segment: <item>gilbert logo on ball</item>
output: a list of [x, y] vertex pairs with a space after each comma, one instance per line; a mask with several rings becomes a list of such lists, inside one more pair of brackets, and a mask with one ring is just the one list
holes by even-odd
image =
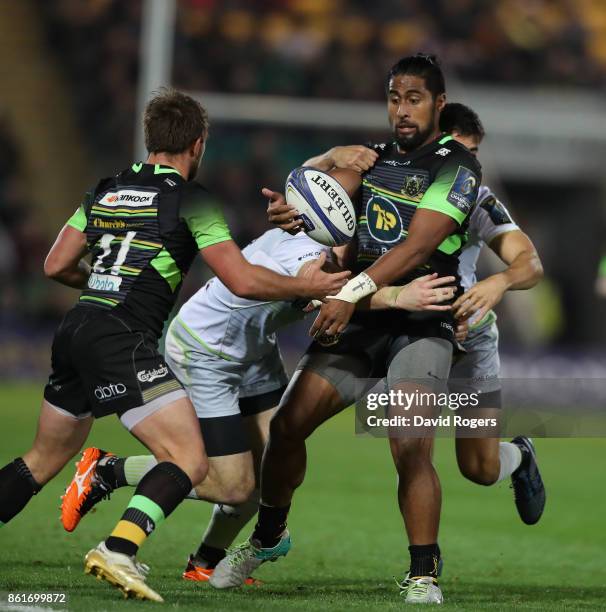
[[296, 208], [304, 224], [304, 228], [309, 237], [325, 246], [337, 246], [345, 244], [350, 241], [355, 232], [356, 224], [354, 208], [350, 198], [337, 180], [325, 173], [312, 168], [301, 167], [293, 170], [289, 175], [286, 182], [286, 202]]

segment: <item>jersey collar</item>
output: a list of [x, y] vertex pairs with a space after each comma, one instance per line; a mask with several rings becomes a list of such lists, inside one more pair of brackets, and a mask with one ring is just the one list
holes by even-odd
[[442, 133], [437, 138], [418, 148], [408, 153], [402, 153], [399, 151], [397, 142], [393, 141], [394, 150], [396, 154], [404, 158], [411, 159], [416, 159], [417, 157], [421, 157], [433, 149], [443, 145], [453, 140], [451, 135]]
[[153, 167], [153, 175], [167, 174], [171, 174], [173, 173], [181, 176], [179, 172], [174, 168], [170, 166], [162, 164], [149, 164], [142, 162], [132, 164], [131, 168], [133, 172], [138, 173], [144, 168], [148, 168], [151, 170]]

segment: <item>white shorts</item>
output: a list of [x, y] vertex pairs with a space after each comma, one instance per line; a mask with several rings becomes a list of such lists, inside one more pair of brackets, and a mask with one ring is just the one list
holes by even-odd
[[166, 362], [185, 388], [194, 406], [198, 419], [205, 419], [241, 415], [246, 416], [264, 411], [276, 406], [288, 380], [277, 344], [267, 355], [254, 362], [241, 362], [220, 357], [202, 345], [175, 319], [171, 324], [167, 333], [165, 355]]
[[497, 324], [493, 322], [476, 330], [471, 330], [463, 345], [467, 352], [459, 356], [453, 363], [450, 373], [450, 379], [456, 387], [469, 385], [477, 391], [487, 393], [500, 390], [501, 386], [499, 378], [500, 370], [500, 362], [498, 350], [498, 342], [499, 336]]

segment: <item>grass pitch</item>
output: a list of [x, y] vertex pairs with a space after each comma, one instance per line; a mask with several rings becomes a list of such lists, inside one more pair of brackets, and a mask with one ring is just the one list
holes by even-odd
[[[402, 609], [392, 576], [402, 577], [407, 567], [407, 545], [395, 498], [396, 481], [385, 440], [364, 439], [354, 436], [353, 414], [347, 411], [321, 428], [309, 442], [308, 477], [296, 496], [289, 523], [295, 545], [288, 558], [262, 567], [258, 574], [265, 586], [220, 593], [207, 586], [180, 580], [187, 554], [196, 548], [210, 513], [210, 505], [187, 500], [159, 529], [142, 550], [141, 559], [153, 567], [148, 582], [167, 600], [164, 605], [123, 600], [118, 591], [83, 574], [83, 554], [109, 534], [134, 489], [119, 490], [93, 514], [86, 517], [73, 535], [64, 532], [58, 519], [59, 496], [73, 472], [71, 465], [43, 490], [17, 518], [0, 530], [0, 592], [67, 592], [69, 610], [136, 610], [144, 608], [184, 610], [292, 610]], [[441, 584], [447, 607], [462, 610], [551, 610], [606, 609], [606, 540], [603, 524], [606, 501], [603, 485], [606, 466], [606, 439], [537, 440], [537, 450], [548, 493], [546, 513], [537, 526], [527, 527], [518, 519], [507, 482], [487, 489], [471, 484], [457, 473], [452, 439], [437, 442], [436, 462], [443, 486], [443, 507], [440, 543], [445, 563]], [[0, 388], [2, 423], [0, 430], [0, 466], [25, 451], [33, 438], [42, 386], [5, 385]], [[110, 416], [96, 423], [89, 442], [119, 453], [143, 454], [143, 448]]]

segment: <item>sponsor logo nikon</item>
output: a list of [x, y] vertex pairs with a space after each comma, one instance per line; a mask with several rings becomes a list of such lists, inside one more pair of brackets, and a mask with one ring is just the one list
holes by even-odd
[[99, 202], [100, 205], [111, 207], [122, 205], [135, 206], [151, 206], [154, 199], [157, 194], [154, 192], [148, 192], [133, 190], [121, 190], [117, 192], [112, 192], [105, 194]]
[[150, 370], [142, 370], [137, 373], [137, 377], [140, 382], [151, 382], [158, 378], [162, 378], [168, 374], [168, 370], [167, 366], [163, 365], [158, 368]]

